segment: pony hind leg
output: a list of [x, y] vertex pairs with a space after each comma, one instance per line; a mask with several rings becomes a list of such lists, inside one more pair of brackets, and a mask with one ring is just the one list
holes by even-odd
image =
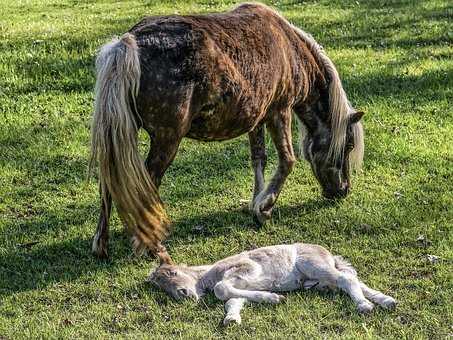
[[359, 312], [364, 313], [370, 312], [374, 306], [365, 296], [362, 290], [360, 282], [357, 277], [357, 276], [349, 272], [338, 270], [333, 264], [321, 263], [318, 260], [314, 261], [306, 261], [298, 265], [296, 265], [299, 271], [310, 277], [303, 285], [305, 289], [323, 289], [324, 287], [328, 287], [332, 289], [339, 288], [349, 295], [355, 303]]
[[264, 224], [267, 219], [270, 219], [273, 207], [282, 189], [287, 177], [291, 172], [296, 161], [292, 145], [291, 126], [291, 122], [292, 114], [290, 109], [287, 109], [276, 115], [266, 122], [267, 127], [277, 151], [279, 160], [277, 169], [266, 188], [259, 193], [255, 200], [254, 207], [254, 213], [257, 220], [260, 224]]
[[110, 194], [106, 188], [105, 197], [102, 193], [102, 189], [100, 186], [101, 200], [100, 214], [99, 218], [96, 232], [93, 238], [92, 247], [92, 253], [100, 258], [108, 258], [108, 248], [109, 226], [109, 219], [111, 214], [112, 204], [112, 198]]
[[176, 128], [167, 128], [165, 129], [160, 129], [159, 133], [148, 132], [151, 140], [150, 147], [145, 163], [145, 165], [152, 180], [158, 189], [161, 184], [162, 179], [166, 171], [173, 161], [177, 152], [183, 136]]
[[[180, 125], [175, 124], [174, 127], [160, 128], [158, 129], [158, 133], [149, 129], [144, 129], [148, 132], [150, 139], [150, 148], [145, 162], [145, 166], [151, 179], [155, 185], [157, 189], [160, 187], [164, 174], [173, 161], [177, 153], [181, 141], [183, 137], [183, 133], [187, 130]], [[165, 247], [159, 243], [158, 248], [152, 250], [160, 259], [162, 261], [166, 263], [172, 263], [171, 259]], [[145, 252], [146, 250], [144, 246], [141, 248], [136, 248], [139, 254]], [[133, 243], [137, 239], [133, 236]]]
[[252, 212], [255, 202], [255, 200], [258, 195], [264, 188], [265, 184], [264, 175], [264, 171], [266, 166], [267, 158], [265, 147], [265, 132], [264, 125], [262, 124], [249, 133], [249, 140], [251, 152], [251, 161], [254, 172], [254, 186], [253, 193], [249, 208]]

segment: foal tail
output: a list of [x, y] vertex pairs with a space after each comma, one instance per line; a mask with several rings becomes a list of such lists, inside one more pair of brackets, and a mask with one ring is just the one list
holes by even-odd
[[336, 269], [340, 271], [341, 272], [348, 273], [354, 276], [357, 276], [357, 273], [353, 266], [341, 256], [334, 256], [335, 265]]
[[137, 252], [147, 247], [156, 252], [161, 248], [160, 242], [168, 233], [168, 220], [156, 187], [149, 175], [139, 153], [138, 146], [138, 129], [135, 100], [138, 94], [141, 71], [138, 52], [138, 48], [135, 38], [132, 34], [126, 33], [120, 39], [116, 39], [102, 47], [96, 61], [97, 77], [95, 91], [95, 108], [91, 131], [91, 150], [90, 171], [94, 166], [97, 160], [99, 164], [99, 172], [101, 192], [105, 203], [107, 191], [111, 194], [123, 223], [134, 233], [134, 245]]

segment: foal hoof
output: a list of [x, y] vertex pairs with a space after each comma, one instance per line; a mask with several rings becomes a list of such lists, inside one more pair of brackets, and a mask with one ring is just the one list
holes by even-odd
[[236, 323], [237, 324], [241, 324], [241, 316], [239, 315], [228, 315], [224, 318], [223, 323], [223, 325], [226, 326]]
[[382, 307], [386, 308], [387, 309], [392, 310], [396, 308], [396, 304], [397, 304], [396, 300], [389, 296], [388, 296], [380, 303]]
[[357, 306], [358, 311], [361, 313], [365, 314], [369, 313], [373, 310], [374, 306], [373, 303], [372, 303], [368, 301], [366, 301], [359, 303]]
[[267, 302], [273, 304], [277, 304], [285, 300], [285, 296], [274, 293], [271, 293], [268, 298]]

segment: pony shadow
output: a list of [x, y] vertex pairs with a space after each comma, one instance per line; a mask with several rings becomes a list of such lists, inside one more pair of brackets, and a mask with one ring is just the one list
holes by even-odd
[[[233, 232], [244, 230], [253, 230], [258, 231], [263, 230], [267, 226], [261, 226], [254, 221], [252, 213], [245, 206], [223, 211], [218, 211], [197, 215], [181, 220], [177, 220], [173, 221], [171, 234], [167, 242], [170, 247], [174, 244], [189, 241], [201, 237], [205, 238], [208, 237], [228, 236]], [[340, 203], [334, 200], [329, 200], [320, 198], [312, 198], [299, 204], [293, 205], [276, 205], [273, 215], [273, 220], [267, 222], [281, 224], [276, 215], [284, 216], [283, 219], [290, 215], [292, 219], [303, 219], [307, 212], [314, 211], [320, 212], [324, 209], [330, 208]]]

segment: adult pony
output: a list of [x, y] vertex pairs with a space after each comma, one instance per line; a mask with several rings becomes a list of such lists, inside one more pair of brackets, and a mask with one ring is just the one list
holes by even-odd
[[[92, 152], [91, 167], [98, 161], [100, 172], [101, 211], [92, 251], [99, 256], [107, 256], [108, 224], [113, 198], [123, 223], [133, 231], [136, 248], [148, 248], [155, 252], [167, 254], [160, 243], [168, 232], [168, 221], [158, 193], [162, 177], [174, 158], [183, 137], [207, 141], [229, 140], [248, 132], [255, 179], [253, 194], [250, 207], [260, 224], [270, 218], [272, 209], [295, 162], [291, 133], [292, 112], [300, 120], [303, 133], [303, 152], [322, 188], [325, 197], [334, 198], [346, 196], [350, 187], [350, 164], [358, 166], [363, 156], [362, 113], [354, 111], [349, 103], [334, 65], [311, 36], [291, 24], [271, 8], [260, 4], [242, 4], [230, 12], [204, 15], [147, 17], [133, 27], [119, 39], [103, 46], [96, 61], [97, 72], [95, 108], [92, 130]], [[266, 164], [265, 125], [278, 152], [278, 168], [266, 186], [263, 172]], [[150, 135], [151, 145], [146, 161], [142, 163], [137, 146], [137, 134], [141, 127]]]

